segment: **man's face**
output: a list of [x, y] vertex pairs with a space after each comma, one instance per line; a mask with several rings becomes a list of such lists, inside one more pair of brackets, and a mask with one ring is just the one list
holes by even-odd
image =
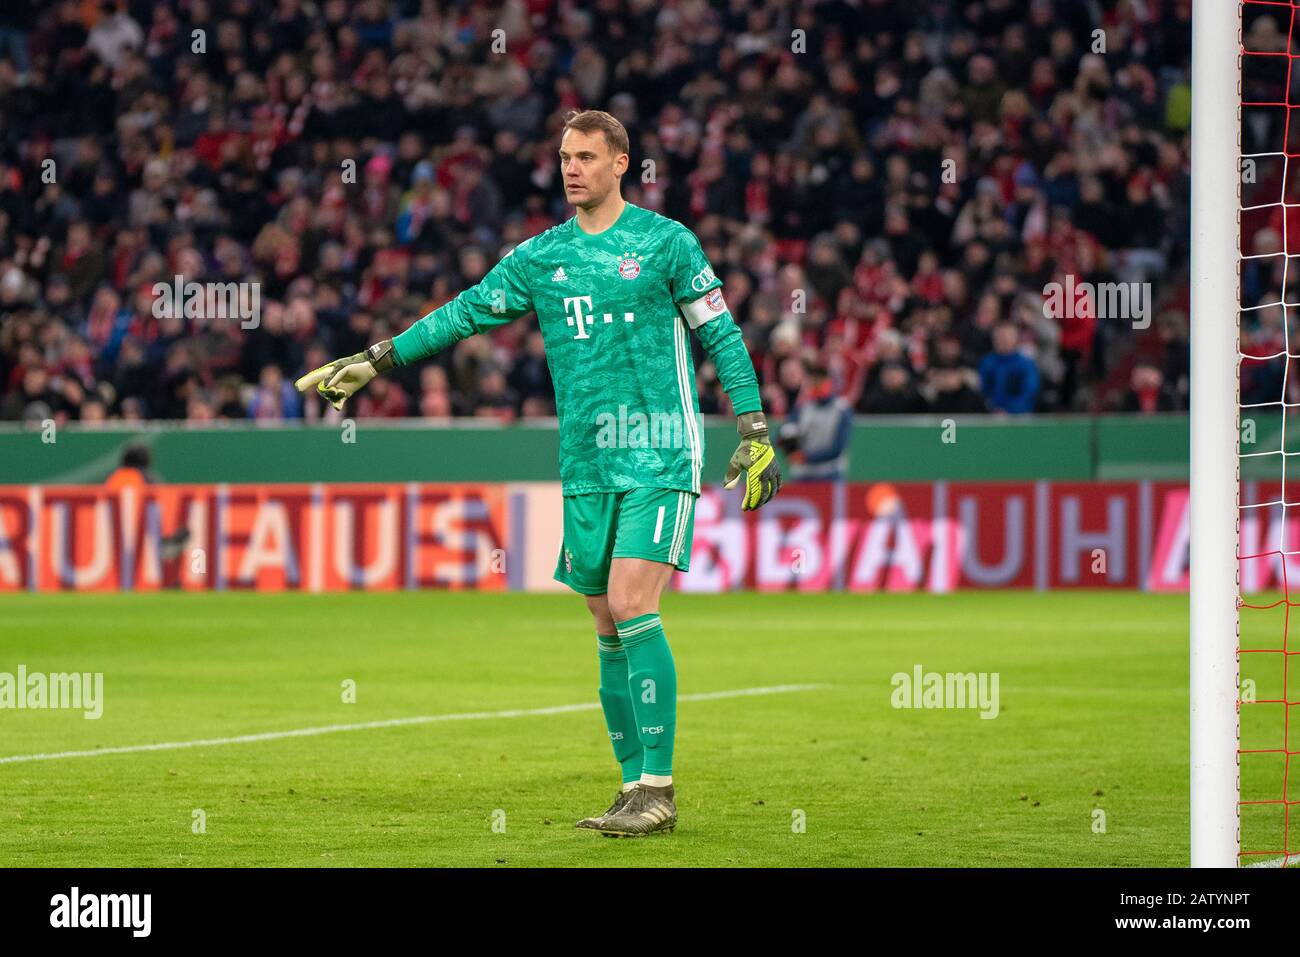
[[574, 205], [586, 209], [597, 208], [618, 186], [619, 177], [627, 170], [628, 154], [614, 155], [602, 132], [586, 133], [572, 129], [565, 131], [559, 152], [560, 166], [567, 200]]

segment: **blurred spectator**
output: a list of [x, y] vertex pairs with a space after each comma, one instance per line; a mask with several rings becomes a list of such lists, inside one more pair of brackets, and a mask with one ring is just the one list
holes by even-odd
[[1003, 322], [994, 329], [993, 351], [987, 354], [980, 363], [979, 372], [983, 392], [993, 410], [1005, 413], [1021, 414], [1033, 411], [1040, 384], [1037, 368], [1032, 360], [1018, 351], [1019, 331], [1013, 323]]
[[355, 410], [358, 417], [391, 418], [402, 418], [410, 414], [410, 401], [403, 389], [391, 378], [381, 377], [376, 381], [380, 384], [378, 389], [367, 389], [357, 401]]
[[519, 401], [517, 393], [508, 386], [505, 376], [499, 369], [490, 367], [483, 370], [480, 377], [477, 391], [480, 398], [476, 414], [483, 417], [495, 417], [507, 423], [516, 417]]
[[1124, 395], [1119, 407], [1120, 411], [1145, 413], [1174, 411], [1176, 407], [1174, 396], [1164, 383], [1164, 377], [1159, 367], [1149, 362], [1139, 362], [1134, 365], [1131, 375], [1129, 391]]
[[829, 372], [825, 367], [817, 366], [809, 370], [808, 385], [805, 394], [778, 432], [779, 444], [788, 454], [790, 479], [795, 480], [840, 480], [847, 474], [848, 448], [852, 432], [852, 408], [846, 400], [836, 395]]
[[46, 369], [40, 365], [32, 365], [22, 370], [18, 386], [6, 395], [0, 408], [5, 419], [21, 419], [25, 421], [37, 420], [51, 417], [55, 408], [60, 404], [60, 399], [50, 386], [50, 378]]
[[[179, 494], [177, 488], [161, 485], [154, 490], [154, 503], [157, 509], [156, 517], [160, 524], [159, 558], [172, 565], [164, 567], [164, 579], [168, 587], [179, 587], [179, 576], [174, 564], [191, 534], [185, 523]], [[142, 442], [132, 442], [124, 449], [119, 466], [105, 478], [104, 486], [108, 491], [121, 495], [130, 490], [137, 496], [143, 495], [145, 487], [157, 483], [159, 478], [151, 471], [152, 456], [149, 446]]]
[[897, 361], [889, 361], [882, 366], [878, 385], [864, 395], [858, 406], [858, 411], [869, 414], [914, 414], [927, 412], [927, 403], [915, 386], [905, 365]]
[[150, 471], [151, 454], [148, 446], [142, 443], [130, 443], [123, 451], [119, 466], [107, 476], [104, 483], [106, 488], [111, 491], [119, 491], [126, 488], [141, 489], [144, 485], [157, 481]]
[[926, 393], [930, 411], [935, 414], [944, 415], [983, 413], [988, 411], [988, 404], [973, 383], [978, 384], [979, 380], [972, 370], [953, 364], [937, 364], [929, 369]]
[[258, 387], [254, 392], [248, 404], [248, 414], [250, 418], [261, 420], [275, 420], [301, 417], [301, 396], [276, 365], [267, 365], [262, 370]]
[[445, 418], [453, 415], [453, 405], [445, 369], [438, 365], [430, 364], [423, 367], [420, 374], [421, 389], [420, 416], [434, 418]]
[[0, 11], [0, 58], [6, 58], [12, 62], [18, 77], [25, 77], [30, 65], [30, 59], [28, 51], [31, 31], [37, 20], [37, 15], [42, 5], [42, 0], [6, 0]]
[[143, 46], [144, 34], [138, 23], [127, 13], [118, 9], [115, 0], [101, 0], [98, 20], [90, 31], [86, 45], [110, 70], [119, 66], [127, 52], [139, 50]]
[[531, 330], [525, 341], [525, 348], [517, 357], [510, 371], [508, 384], [518, 397], [521, 403], [531, 398], [553, 401], [554, 390], [546, 358], [542, 333], [538, 330]]
[[[1100, 410], [1124, 404], [1126, 371], [1140, 358], [1157, 362], [1176, 408], [1186, 408], [1189, 0], [1084, 4], [1069, 0], [823, 4], [793, 12], [751, 0], [655, 9], [616, 3], [579, 15], [561, 5], [529, 6], [515, 58], [480, 57], [494, 23], [397, 0], [271, 4], [198, 0], [7, 0], [0, 8], [0, 416], [76, 420], [342, 418], [318, 397], [289, 395], [299, 373], [399, 331], [479, 280], [510, 247], [574, 215], [559, 191], [555, 151], [568, 109], [606, 108], [625, 120], [632, 142], [625, 198], [691, 226], [711, 260], [754, 361], [768, 414], [779, 417], [798, 407], [808, 362], [826, 366], [837, 395], [864, 412], [977, 407], [970, 390], [1005, 412]], [[348, 415], [554, 416], [554, 394], [535, 317], [506, 332], [462, 341], [434, 361], [446, 383], [428, 387], [420, 370], [402, 370]], [[1152, 315], [1171, 317], [1144, 330], [1079, 314], [1058, 320], [1025, 312], [1053, 277], [1152, 282]], [[176, 278], [259, 290], [258, 322], [155, 306]], [[1242, 220], [1259, 253], [1293, 234], [1274, 199], [1257, 199]], [[1242, 270], [1243, 302], [1279, 300], [1282, 274], [1259, 258]], [[702, 411], [728, 415], [729, 403], [693, 336]], [[1286, 21], [1266, 9], [1253, 18], [1251, 49], [1287, 49]], [[1278, 151], [1284, 129], [1271, 121], [1247, 129], [1246, 152]], [[790, 57], [787, 30], [806, 25], [816, 57]], [[1010, 319], [1025, 353], [995, 349], [993, 328]], [[1259, 314], [1243, 321], [1245, 342], [1269, 335]], [[1260, 177], [1259, 197], [1279, 195], [1278, 175]], [[1107, 55], [1090, 53], [1095, 30], [1106, 30]], [[978, 382], [943, 365], [980, 366]], [[190, 38], [202, 28], [209, 47], [196, 55]]]

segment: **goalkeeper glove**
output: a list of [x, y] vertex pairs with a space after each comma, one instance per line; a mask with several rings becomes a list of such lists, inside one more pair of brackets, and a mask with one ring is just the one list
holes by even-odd
[[737, 426], [742, 441], [730, 460], [726, 474], [724, 486], [728, 490], [736, 486], [742, 472], [746, 475], [745, 493], [742, 502], [742, 510], [757, 509], [771, 499], [779, 490], [782, 483], [780, 471], [769, 439], [765, 417], [761, 411], [738, 415]]
[[296, 380], [295, 387], [303, 392], [315, 385], [318, 392], [337, 410], [341, 411], [345, 401], [367, 384], [377, 375], [393, 368], [395, 363], [392, 339], [385, 339], [371, 346], [364, 352], [335, 360], [308, 373]]

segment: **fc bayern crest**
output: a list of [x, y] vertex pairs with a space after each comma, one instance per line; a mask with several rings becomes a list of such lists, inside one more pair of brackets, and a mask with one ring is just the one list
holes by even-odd
[[638, 277], [640, 270], [639, 258], [634, 254], [625, 253], [623, 258], [619, 261], [618, 270], [620, 276], [626, 280], [633, 280]]

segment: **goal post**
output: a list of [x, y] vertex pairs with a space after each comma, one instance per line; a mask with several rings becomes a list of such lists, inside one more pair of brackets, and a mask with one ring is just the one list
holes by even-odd
[[1241, 0], [1213, 0], [1195, 4], [1192, 24], [1190, 418], [1190, 848], [1192, 867], [1237, 867], [1239, 859], [1238, 670], [1238, 366], [1240, 307], [1238, 287], [1240, 179], [1239, 112]]

